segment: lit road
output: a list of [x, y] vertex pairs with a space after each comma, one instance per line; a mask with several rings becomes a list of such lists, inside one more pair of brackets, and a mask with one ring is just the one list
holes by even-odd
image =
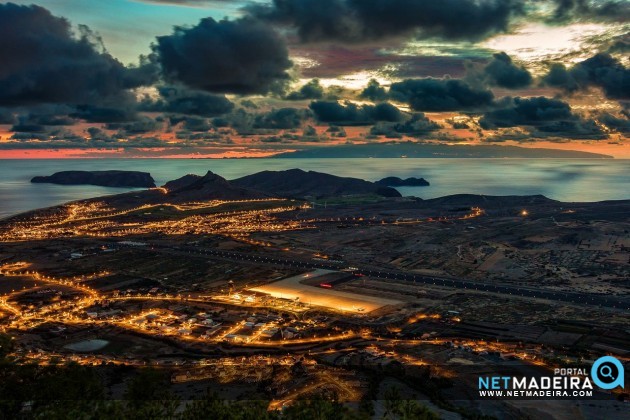
[[[583, 293], [576, 293], [536, 289], [513, 285], [492, 284], [474, 281], [448, 278], [430, 277], [399, 271], [389, 271], [363, 267], [357, 267], [356, 273], [374, 278], [391, 279], [435, 286], [460, 289], [479, 292], [492, 293], [509, 296], [563, 302], [571, 304], [582, 305], [621, 310], [630, 310], [630, 303], [627, 298], [623, 297]], [[171, 247], [152, 245], [154, 251], [191, 255], [202, 257], [206, 256], [235, 261], [245, 261], [262, 265], [272, 265], [306, 270], [319, 269], [341, 270], [348, 265], [340, 262], [316, 261], [308, 261], [230, 251], [197, 248]]]

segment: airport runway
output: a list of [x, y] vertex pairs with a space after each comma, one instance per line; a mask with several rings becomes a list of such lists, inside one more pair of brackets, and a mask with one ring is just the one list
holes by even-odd
[[[375, 278], [392, 279], [430, 285], [518, 297], [562, 302], [577, 305], [585, 305], [626, 311], [630, 309], [630, 301], [626, 298], [584, 293], [558, 292], [517, 286], [485, 283], [474, 281], [448, 278], [432, 277], [397, 271], [377, 270], [373, 268], [361, 267], [356, 267], [355, 273]], [[259, 264], [280, 266], [307, 270], [315, 269], [342, 270], [348, 265], [340, 262], [312, 261], [297, 260], [268, 256], [263, 256], [246, 253], [199, 248], [173, 247], [150, 245], [154, 250], [158, 251], [187, 254], [201, 257], [205, 256], [214, 257], [235, 261], [246, 261]]]
[[301, 274], [249, 289], [250, 291], [262, 292], [277, 297], [293, 300], [298, 300], [303, 303], [308, 303], [309, 305], [322, 306], [348, 312], [363, 312], [367, 313], [385, 306], [401, 304], [402, 302], [396, 300], [379, 297], [341, 291], [319, 287], [303, 283], [304, 280], [313, 279], [335, 272], [327, 269], [317, 269], [306, 273]]

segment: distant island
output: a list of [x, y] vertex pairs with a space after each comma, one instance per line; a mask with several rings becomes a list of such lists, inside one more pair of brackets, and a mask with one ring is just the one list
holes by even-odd
[[539, 148], [528, 148], [516, 146], [500, 145], [455, 145], [428, 143], [400, 142], [390, 142], [386, 143], [346, 145], [318, 147], [275, 155], [276, 158], [569, 158], [612, 159], [612, 156], [588, 152]]
[[156, 186], [155, 182], [149, 173], [136, 171], [107, 170], [109, 171], [61, 171], [49, 176], [37, 176], [31, 179], [31, 183], [49, 183], [63, 185], [91, 185], [109, 187], [127, 187], [152, 188]]
[[230, 181], [234, 185], [264, 192], [270, 194], [275, 194], [288, 197], [302, 198], [307, 197], [324, 197], [363, 194], [373, 194], [385, 197], [402, 197], [398, 191], [388, 186], [356, 178], [344, 177], [313, 171], [306, 171], [299, 169], [291, 169], [280, 171], [264, 171]]
[[356, 178], [343, 177], [312, 171], [304, 171], [299, 168], [279, 171], [264, 171], [229, 181], [210, 171], [204, 176], [188, 175], [166, 183], [163, 187], [167, 192], [168, 196], [177, 201], [188, 200], [227, 199], [259, 199], [273, 197], [283, 197], [300, 198], [313, 197], [317, 198], [350, 195], [359, 195], [372, 194], [387, 197], [401, 197], [400, 193], [393, 188]]
[[430, 186], [430, 183], [423, 178], [419, 178], [411, 177], [406, 179], [402, 179], [398, 177], [387, 177], [375, 182], [375, 184], [383, 186], [391, 187], [414, 186]]
[[232, 180], [228, 180], [210, 171], [203, 176], [190, 174], [168, 182], [159, 188], [148, 189], [143, 191], [134, 191], [97, 198], [109, 206], [120, 208], [125, 208], [166, 203], [177, 204], [215, 200], [264, 200], [284, 198], [291, 199], [316, 199], [338, 197], [360, 196], [365, 197], [401, 198], [402, 196], [396, 189], [357, 178], [342, 177], [313, 171], [305, 171], [298, 169], [291, 169], [280, 171], [264, 171]]

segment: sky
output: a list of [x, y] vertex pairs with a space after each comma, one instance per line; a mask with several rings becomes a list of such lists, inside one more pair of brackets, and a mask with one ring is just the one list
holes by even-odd
[[281, 152], [333, 145], [401, 141], [463, 145], [500, 144], [590, 151], [630, 159], [630, 60], [630, 2], [626, 0], [316, 0], [68, 0], [16, 1], [0, 4], [0, 140], [0, 157], [182, 156], [266, 156]]

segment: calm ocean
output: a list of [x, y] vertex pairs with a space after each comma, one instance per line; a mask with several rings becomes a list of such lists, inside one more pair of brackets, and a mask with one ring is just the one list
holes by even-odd
[[189, 173], [202, 175], [210, 170], [228, 179], [232, 179], [264, 170], [277, 170], [295, 168], [325, 172], [341, 176], [355, 177], [373, 181], [387, 176], [410, 177], [423, 177], [431, 183], [431, 187], [408, 187], [399, 189], [403, 195], [412, 195], [424, 198], [431, 198], [460, 193], [495, 195], [521, 195], [542, 194], [550, 198], [563, 201], [592, 201], [630, 199], [630, 160], [480, 159], [219, 159], [215, 160], [167, 159], [53, 159], [47, 160], [0, 160], [0, 218], [28, 210], [60, 204], [68, 201], [122, 192], [129, 189], [88, 186], [61, 186], [49, 184], [31, 184], [30, 179], [37, 175], [47, 175], [64, 170], [134, 170], [150, 172], [159, 185]]

